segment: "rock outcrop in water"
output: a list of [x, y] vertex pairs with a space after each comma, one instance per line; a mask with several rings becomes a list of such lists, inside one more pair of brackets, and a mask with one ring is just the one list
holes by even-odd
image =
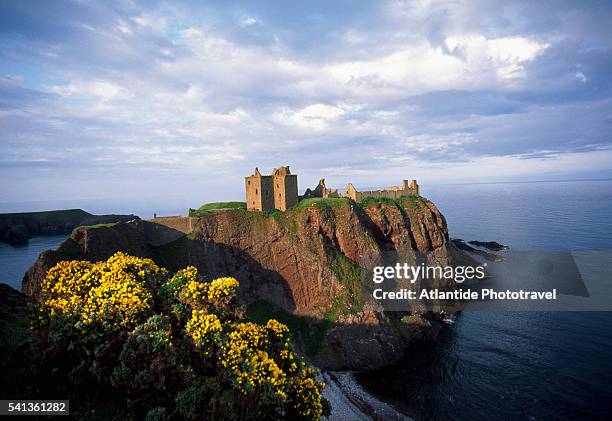
[[18, 213], [12, 213], [0, 214], [0, 241], [12, 244], [21, 244], [27, 242], [30, 236], [46, 235], [67, 234], [78, 226], [104, 224], [129, 221], [138, 218], [136, 215], [94, 215], [80, 209], [70, 209], [53, 211]]
[[408, 197], [395, 200], [368, 200], [360, 204], [346, 199], [312, 199], [304, 201], [290, 211], [265, 213], [237, 209], [215, 212], [191, 219], [191, 232], [182, 232], [159, 223], [139, 220], [107, 227], [77, 229], [57, 250], [43, 252], [24, 278], [22, 290], [29, 295], [38, 296], [40, 283], [49, 267], [64, 259], [102, 260], [119, 250], [138, 256], [149, 257], [172, 271], [192, 264], [210, 279], [220, 276], [235, 276], [240, 282], [239, 297], [246, 306], [258, 304], [257, 308], [274, 308], [291, 318], [297, 318], [311, 329], [300, 336], [304, 346], [313, 337], [320, 336], [320, 341], [311, 350], [311, 359], [322, 367], [368, 369], [387, 364], [402, 357], [404, 351], [414, 340], [426, 338], [435, 333], [435, 322], [418, 317], [400, 323], [401, 315], [384, 313], [362, 295], [364, 285], [363, 272], [381, 264], [381, 256], [387, 253], [396, 253], [411, 257], [415, 264], [442, 265], [472, 264], [472, 260], [449, 240], [445, 219], [432, 202], [420, 197]]

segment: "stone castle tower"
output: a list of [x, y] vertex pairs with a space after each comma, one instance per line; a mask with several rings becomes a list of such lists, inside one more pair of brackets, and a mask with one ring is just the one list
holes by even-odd
[[298, 200], [298, 196], [297, 175], [291, 174], [288, 166], [274, 168], [272, 175], [262, 175], [257, 168], [251, 176], [245, 178], [246, 201], [247, 209], [252, 210], [267, 211], [276, 209], [284, 211], [296, 204]]

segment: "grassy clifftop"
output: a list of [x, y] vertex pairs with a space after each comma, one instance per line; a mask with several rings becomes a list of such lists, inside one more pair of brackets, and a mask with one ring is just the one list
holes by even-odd
[[230, 201], [232, 202], [214, 202], [205, 204], [201, 206], [197, 209], [189, 209], [189, 216], [195, 217], [211, 211], [225, 209], [246, 209], [246, 202]]
[[[340, 208], [344, 206], [356, 205], [361, 207], [378, 206], [384, 203], [400, 206], [411, 206], [427, 200], [420, 196], [403, 196], [397, 199], [368, 197], [359, 202], [355, 202], [349, 198], [311, 198], [301, 200], [286, 212], [290, 213], [302, 210], [310, 207], [327, 208]], [[196, 209], [189, 209], [189, 216], [195, 217], [200, 216], [210, 211], [232, 209], [246, 209], [246, 202], [231, 201], [229, 202], [213, 202], [205, 204]], [[262, 214], [274, 214], [281, 211], [273, 210]]]

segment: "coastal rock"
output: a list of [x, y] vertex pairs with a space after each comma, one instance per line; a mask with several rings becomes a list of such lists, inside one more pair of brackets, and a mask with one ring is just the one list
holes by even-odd
[[[233, 276], [240, 281], [239, 300], [247, 306], [263, 301], [276, 308], [319, 324], [336, 314], [325, 333], [318, 354], [312, 358], [319, 366], [330, 369], [344, 368], [363, 369], [375, 368], [399, 360], [412, 341], [426, 339], [432, 325], [420, 322], [418, 316], [405, 323], [389, 317], [364, 301], [365, 272], [380, 264], [385, 252], [406, 255], [416, 264], [439, 265], [471, 264], [475, 262], [449, 240], [445, 219], [432, 202], [419, 197], [394, 200], [370, 201], [359, 204], [347, 199], [328, 199], [305, 201], [289, 211], [266, 213], [236, 209], [207, 213], [190, 220], [188, 224], [178, 224], [173, 220], [133, 221], [106, 227], [76, 229], [58, 250], [43, 253], [24, 277], [22, 291], [38, 298], [40, 283], [48, 269], [62, 259], [102, 260], [120, 250], [134, 255], [153, 258], [157, 263], [173, 271], [193, 264], [207, 280], [222, 276]], [[178, 232], [176, 226], [188, 227], [192, 231]], [[160, 238], [167, 238], [169, 242], [160, 245]]]
[[494, 241], [489, 241], [485, 242], [476, 240], [468, 241], [470, 245], [471, 244], [488, 249], [494, 251], [500, 251], [508, 249], [509, 247], [507, 246]]
[[[459, 249], [475, 254], [479, 255], [483, 257], [487, 260], [494, 262], [500, 262], [505, 260], [507, 258], [504, 256], [487, 252], [470, 246], [469, 244], [481, 243], [477, 241], [470, 241], [468, 245], [464, 240], [460, 239], [452, 239], [451, 242], [455, 244]], [[507, 248], [507, 246], [503, 246], [503, 250]], [[499, 244], [498, 242], [494, 244]]]
[[12, 245], [17, 245], [27, 243], [29, 237], [27, 228], [24, 224], [17, 222], [17, 223], [0, 226], [0, 240]]

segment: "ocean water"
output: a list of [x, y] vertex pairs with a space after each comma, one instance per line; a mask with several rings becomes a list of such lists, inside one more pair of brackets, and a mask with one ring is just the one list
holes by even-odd
[[[401, 411], [419, 420], [488, 420], [492, 419], [541, 420], [612, 419], [612, 312], [517, 312], [465, 311], [459, 315], [455, 324], [444, 331], [438, 343], [424, 346], [410, 352], [402, 362], [392, 367], [358, 377], [368, 390], [394, 405]], [[451, 236], [468, 240], [493, 240], [510, 245], [512, 249], [529, 251], [572, 250], [612, 251], [612, 181], [491, 184], [423, 187], [423, 194], [435, 202], [447, 219]], [[609, 278], [612, 283], [612, 267]]]
[[37, 258], [40, 253], [46, 250], [55, 249], [67, 238], [67, 235], [55, 235], [49, 236], [32, 237], [25, 245], [13, 246], [0, 241], [0, 282], [5, 283], [20, 291], [21, 288], [21, 281], [24, 275], [27, 270]]
[[[541, 420], [612, 419], [612, 312], [511, 312], [465, 311], [457, 319], [456, 324], [445, 330], [438, 342], [413, 351], [398, 365], [377, 372], [360, 375], [359, 379], [367, 389], [415, 419], [487, 420], [494, 419]], [[612, 181], [562, 182], [422, 186], [422, 194], [435, 202], [447, 219], [451, 236], [468, 240], [493, 240], [510, 245], [512, 249], [530, 251], [575, 250], [612, 251]], [[23, 274], [42, 250], [57, 247], [65, 236], [33, 238], [27, 246], [15, 247], [0, 243], [0, 280], [18, 288]], [[146, 213], [152, 207], [144, 203], [134, 209], [114, 209], [108, 204], [91, 204], [89, 211]], [[44, 210], [46, 204], [28, 204], [28, 210]], [[182, 207], [166, 210], [177, 213]]]

